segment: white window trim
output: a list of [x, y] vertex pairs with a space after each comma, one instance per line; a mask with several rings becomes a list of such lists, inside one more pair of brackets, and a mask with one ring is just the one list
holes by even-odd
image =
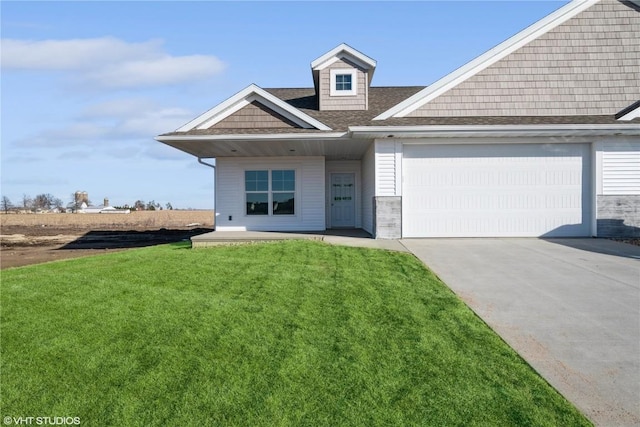
[[[357, 69], [330, 69], [330, 96], [352, 96], [357, 95], [357, 88], [358, 84], [357, 77]], [[348, 91], [346, 90], [336, 90], [336, 75], [351, 75], [352, 85], [352, 89]]]
[[[264, 191], [247, 191], [245, 182], [243, 213], [243, 217], [255, 217], [259, 218], [272, 217], [278, 218], [279, 217], [297, 217], [301, 196], [298, 191], [298, 178], [299, 172], [297, 168], [246, 168], [243, 173], [249, 171], [268, 171], [268, 190]], [[272, 172], [282, 170], [294, 170], [294, 191], [274, 191], [272, 185]], [[247, 193], [268, 193], [267, 201], [268, 207], [267, 214], [257, 214], [251, 215], [246, 213]], [[294, 193], [294, 214], [273, 214], [273, 193]]]

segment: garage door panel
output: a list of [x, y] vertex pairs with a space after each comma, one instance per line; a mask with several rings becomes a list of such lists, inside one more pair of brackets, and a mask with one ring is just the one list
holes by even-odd
[[556, 146], [527, 144], [523, 145], [444, 146], [406, 145], [404, 149], [403, 170], [403, 237], [431, 237], [458, 236], [462, 237], [495, 236], [589, 235], [587, 176], [589, 151], [587, 145], [563, 144]]

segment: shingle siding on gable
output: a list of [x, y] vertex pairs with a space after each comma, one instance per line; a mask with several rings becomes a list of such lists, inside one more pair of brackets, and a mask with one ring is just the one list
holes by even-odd
[[266, 107], [259, 103], [254, 101], [236, 112], [210, 127], [213, 129], [251, 129], [274, 128], [299, 128], [299, 126], [282, 116], [270, 110]]
[[[367, 110], [367, 73], [363, 70], [351, 62], [345, 59], [340, 59], [320, 71], [319, 82], [320, 93], [319, 100], [319, 110]], [[353, 96], [330, 96], [330, 90], [331, 84], [330, 69], [355, 69], [357, 70], [357, 94]]]
[[604, 0], [550, 31], [413, 112], [407, 117], [454, 116], [612, 115], [640, 99], [640, 11], [614, 0]]

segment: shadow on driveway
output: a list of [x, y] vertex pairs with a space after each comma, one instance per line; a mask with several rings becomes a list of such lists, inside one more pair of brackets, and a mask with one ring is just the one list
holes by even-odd
[[543, 240], [552, 243], [561, 245], [580, 250], [603, 254], [636, 259], [640, 259], [640, 246], [637, 246], [612, 240], [600, 238], [544, 238]]

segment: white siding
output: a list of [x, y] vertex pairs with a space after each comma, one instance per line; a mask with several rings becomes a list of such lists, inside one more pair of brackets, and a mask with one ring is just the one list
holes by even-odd
[[[216, 204], [217, 213], [216, 217], [216, 230], [294, 231], [319, 231], [325, 229], [325, 162], [324, 157], [278, 157], [276, 158], [219, 158], [215, 161], [217, 165]], [[245, 211], [244, 170], [269, 170], [273, 169], [294, 169], [296, 173], [296, 186], [295, 215], [267, 216], [246, 216]]]
[[362, 158], [362, 188], [361, 192], [362, 196], [362, 228], [371, 234], [373, 234], [373, 199], [375, 195], [375, 154], [374, 145], [373, 142]]
[[640, 195], [640, 142], [629, 141], [603, 145], [602, 160], [602, 195]]
[[396, 151], [396, 143], [392, 140], [375, 140], [375, 171], [376, 169], [375, 180], [376, 184], [375, 191], [375, 196], [395, 196], [399, 195], [397, 191], [397, 185], [396, 174], [398, 169]]
[[325, 165], [326, 177], [325, 185], [326, 191], [325, 201], [326, 211], [326, 224], [329, 229], [331, 226], [331, 173], [353, 173], [355, 177], [355, 228], [362, 228], [361, 213], [361, 208], [362, 204], [361, 195], [361, 190], [362, 186], [361, 182], [361, 163], [358, 159], [354, 161], [327, 161]]

